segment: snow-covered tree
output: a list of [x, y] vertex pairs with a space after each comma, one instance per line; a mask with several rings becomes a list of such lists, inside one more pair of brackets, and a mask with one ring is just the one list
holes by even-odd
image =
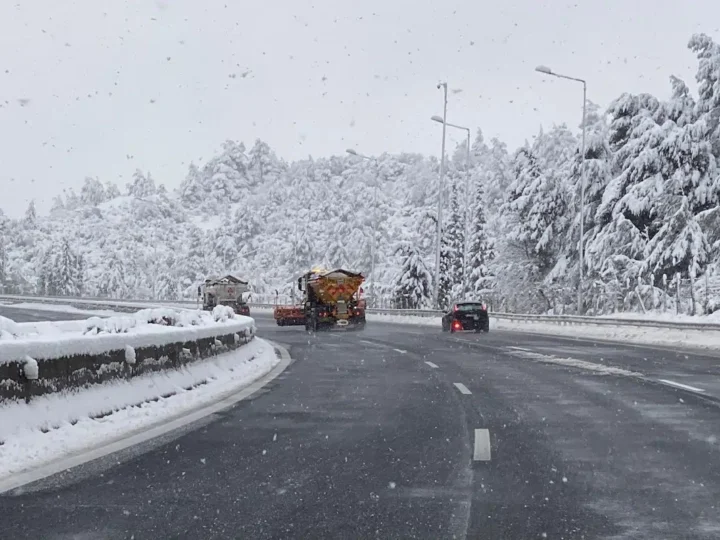
[[469, 231], [468, 254], [469, 259], [467, 267], [468, 271], [468, 290], [471, 298], [480, 299], [494, 286], [494, 277], [490, 269], [489, 265], [495, 258], [494, 244], [488, 234], [485, 207], [484, 189], [481, 182], [476, 182], [470, 218]]
[[701, 119], [705, 124], [704, 128], [711, 140], [714, 155], [720, 158], [720, 46], [705, 34], [696, 34], [691, 37], [688, 46], [698, 57], [698, 67], [696, 78], [698, 85], [698, 97], [695, 110], [696, 117]]
[[128, 194], [137, 198], [142, 199], [152, 196], [156, 193], [156, 186], [149, 172], [146, 176], [140, 169], [136, 169], [133, 175], [131, 183], [126, 186]]
[[97, 178], [86, 177], [80, 193], [80, 199], [83, 204], [92, 206], [96, 206], [105, 201], [107, 197], [104, 186], [102, 184]]
[[394, 299], [397, 306], [412, 309], [420, 309], [430, 305], [432, 292], [431, 288], [432, 276], [425, 264], [422, 255], [414, 245], [407, 243], [398, 249], [398, 254], [401, 258], [402, 264], [396, 280], [394, 292]]
[[26, 225], [31, 228], [36, 226], [37, 222], [37, 213], [34, 200], [31, 200], [26, 210], [24, 220]]
[[108, 181], [105, 185], [105, 192], [107, 200], [111, 200], [122, 195], [117, 185], [113, 183]]

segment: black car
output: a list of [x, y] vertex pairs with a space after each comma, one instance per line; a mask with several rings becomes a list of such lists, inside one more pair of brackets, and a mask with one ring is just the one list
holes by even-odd
[[449, 311], [442, 316], [442, 330], [452, 332], [473, 330], [477, 332], [489, 332], [489, 316], [486, 304], [479, 302], [459, 302], [452, 305]]

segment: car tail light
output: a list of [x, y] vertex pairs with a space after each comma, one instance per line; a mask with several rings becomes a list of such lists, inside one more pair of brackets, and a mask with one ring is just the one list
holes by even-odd
[[457, 312], [459, 310], [457, 305], [456, 304], [453, 308], [453, 311]]
[[487, 310], [487, 305], [483, 303], [482, 306], [482, 310], [485, 311]]
[[461, 330], [462, 329], [462, 325], [460, 321], [454, 321], [453, 324], [453, 328], [457, 330]]

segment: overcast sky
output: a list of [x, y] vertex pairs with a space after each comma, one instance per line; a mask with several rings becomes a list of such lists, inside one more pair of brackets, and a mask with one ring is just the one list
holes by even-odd
[[[343, 153], [349, 146], [367, 154], [407, 151], [439, 155], [441, 125], [431, 122], [429, 116], [442, 113], [442, 92], [435, 88], [439, 80], [449, 81], [448, 120], [505, 140], [512, 149], [533, 136], [542, 125], [565, 122], [574, 128], [579, 124], [582, 102], [580, 85], [534, 73], [538, 63], [588, 81], [588, 98], [604, 106], [622, 92], [650, 92], [662, 98], [669, 96], [669, 75], [681, 76], [693, 89], [696, 60], [685, 46], [692, 33], [703, 32], [720, 41], [720, 3], [716, 0], [579, 0], [574, 2], [527, 0], [283, 0], [262, 2], [230, 0], [37, 0], [0, 3], [0, 209], [11, 216], [21, 215], [32, 198], [46, 212], [52, 197], [68, 187], [79, 189], [86, 175], [124, 185], [136, 168], [151, 171], [156, 180], [174, 189], [184, 177], [189, 161], [201, 162], [214, 154], [226, 138], [244, 141], [249, 147], [259, 136], [286, 160]], [[462, 132], [449, 130], [453, 143], [462, 139]]]

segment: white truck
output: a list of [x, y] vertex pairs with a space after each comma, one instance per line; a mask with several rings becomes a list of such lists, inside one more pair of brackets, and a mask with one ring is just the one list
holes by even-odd
[[238, 314], [249, 316], [250, 310], [243, 296], [245, 293], [249, 292], [248, 282], [231, 275], [228, 275], [221, 278], [210, 278], [205, 280], [204, 284], [198, 288], [198, 295], [202, 300], [202, 305], [204, 310], [211, 311], [216, 305], [225, 305], [231, 307]]

